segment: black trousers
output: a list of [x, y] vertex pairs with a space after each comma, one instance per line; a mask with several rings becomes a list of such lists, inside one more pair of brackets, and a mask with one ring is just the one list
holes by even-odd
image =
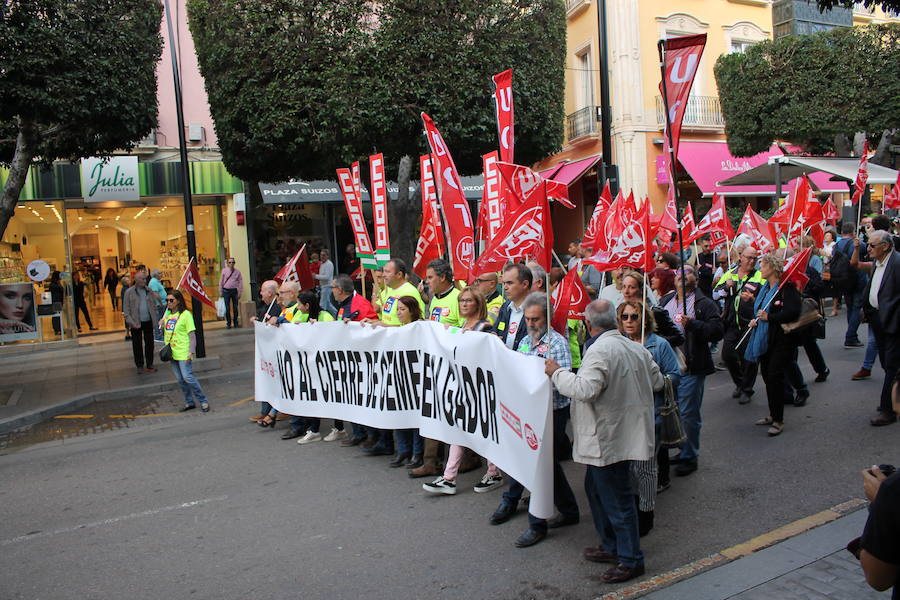
[[226, 322], [230, 327], [233, 323], [236, 327], [238, 324], [238, 317], [239, 313], [238, 302], [238, 293], [237, 289], [227, 288], [223, 290], [223, 298], [225, 303], [226, 317]]
[[81, 326], [79, 317], [79, 313], [83, 313], [84, 316], [89, 328], [93, 327], [86, 302], [82, 299], [81, 301], [75, 301], [75, 314], [76, 328], [80, 330]]
[[152, 321], [142, 321], [140, 328], [130, 328], [133, 353], [135, 364], [138, 368], [152, 368], [154, 361], [154, 350], [153, 327]]
[[900, 340], [885, 331], [876, 311], [867, 312], [867, 318], [877, 341], [879, 359], [885, 374], [878, 410], [880, 412], [889, 413], [893, 412], [891, 397], [892, 388], [900, 366]]
[[758, 371], [758, 364], [744, 359], [743, 351], [735, 348], [744, 332], [740, 330], [736, 326], [727, 328], [724, 334], [722, 352], [722, 359], [728, 369], [734, 385], [750, 397], [754, 392], [754, 386]]
[[786, 369], [796, 357], [797, 349], [792, 345], [783, 343], [773, 345], [761, 358], [760, 363], [761, 371], [765, 384], [770, 415], [774, 422], [784, 422], [784, 406], [788, 396], [786, 388]]

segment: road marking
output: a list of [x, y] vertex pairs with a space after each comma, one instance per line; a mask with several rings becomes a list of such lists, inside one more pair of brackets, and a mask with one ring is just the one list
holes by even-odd
[[228, 407], [235, 407], [244, 404], [253, 400], [255, 396], [250, 396], [252, 397], [245, 398], [229, 404], [228, 403]]
[[89, 419], [94, 417], [94, 415], [85, 415], [60, 415], [54, 416], [54, 419]]
[[202, 499], [140, 512], [65, 528], [49, 531], [39, 531], [0, 541], [0, 547], [7, 546], [21, 542], [94, 528], [107, 525], [113, 525], [125, 521], [185, 508], [191, 508], [227, 499], [227, 495], [212, 498]]
[[596, 600], [630, 600], [667, 586], [678, 581], [697, 575], [714, 567], [723, 565], [762, 549], [800, 534], [844, 516], [866, 505], [868, 501], [861, 499], [852, 500], [815, 514], [798, 520], [756, 537], [746, 542], [725, 549], [707, 557], [700, 559], [625, 588], [599, 596]]

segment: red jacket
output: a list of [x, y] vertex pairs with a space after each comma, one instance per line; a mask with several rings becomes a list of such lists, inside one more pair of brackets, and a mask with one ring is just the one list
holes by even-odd
[[377, 315], [371, 303], [361, 295], [354, 291], [338, 308], [336, 318], [340, 320], [347, 318], [354, 313], [359, 313], [351, 320], [356, 321], [362, 321], [366, 319], [376, 319]]

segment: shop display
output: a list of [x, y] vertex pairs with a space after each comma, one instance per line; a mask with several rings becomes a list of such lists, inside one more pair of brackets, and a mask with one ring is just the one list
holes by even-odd
[[0, 242], [0, 283], [16, 283], [25, 280], [25, 264], [21, 252], [14, 248], [14, 245], [6, 242]]
[[[159, 266], [164, 284], [168, 287], [177, 285], [189, 261], [188, 257], [186, 236], [180, 236], [161, 242], [159, 262]], [[214, 300], [219, 296], [219, 278], [220, 268], [215, 258], [204, 257], [201, 253], [197, 255], [196, 260], [204, 288], [209, 296]]]

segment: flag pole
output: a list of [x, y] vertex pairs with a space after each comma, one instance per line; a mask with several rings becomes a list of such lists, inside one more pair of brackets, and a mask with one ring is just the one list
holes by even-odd
[[667, 87], [665, 83], [665, 52], [666, 40], [662, 39], [657, 43], [661, 73], [661, 89], [664, 107], [666, 134], [668, 139], [670, 171], [670, 183], [672, 187], [676, 214], [676, 224], [678, 229], [679, 257], [682, 263], [681, 273], [683, 314], [687, 314], [686, 297], [685, 291], [686, 285], [686, 279], [684, 269], [684, 249], [681, 223], [682, 217], [681, 209], [678, 201], [679, 197], [676, 174], [677, 170], [672, 133]]
[[645, 340], [645, 317], [646, 311], [647, 293], [646, 289], [647, 283], [645, 276], [642, 285], [643, 300], [642, 302], [641, 323], [641, 344], [643, 347]]

